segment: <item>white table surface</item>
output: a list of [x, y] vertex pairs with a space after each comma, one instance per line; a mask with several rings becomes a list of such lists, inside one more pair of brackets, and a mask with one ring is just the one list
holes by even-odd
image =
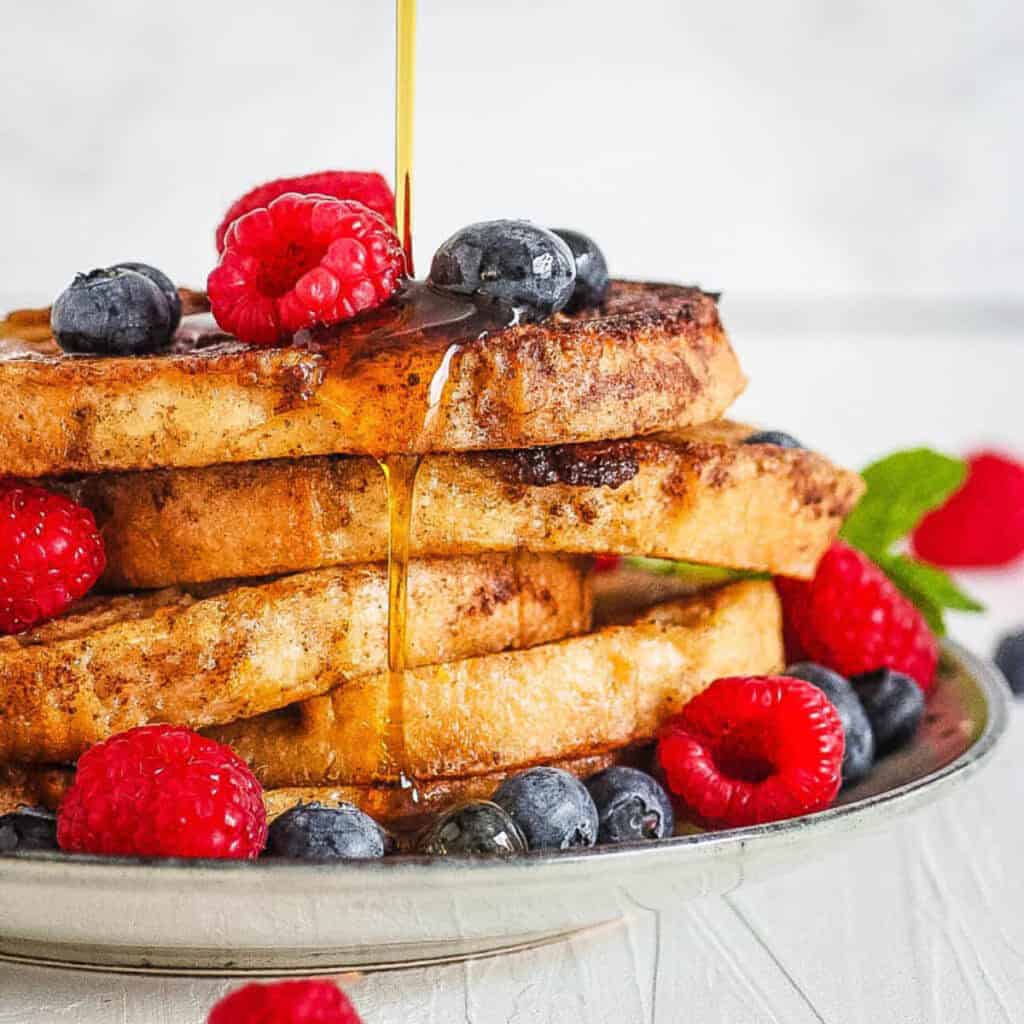
[[[367, 1024], [578, 1024], [691, 1021], [712, 1024], [947, 1024], [1024, 1021], [1024, 822], [1018, 764], [1024, 764], [1024, 721], [1017, 715], [1000, 756], [970, 784], [891, 831], [854, 840], [848, 848], [721, 899], [700, 901], [659, 913], [643, 911], [609, 930], [535, 951], [467, 964], [354, 977], [346, 982]], [[808, 443], [855, 467], [895, 447], [930, 443], [956, 452], [984, 440], [1024, 451], [1024, 325], [923, 331], [911, 321], [901, 332], [768, 331], [740, 311], [731, 321], [735, 343], [754, 384], [735, 411], [739, 417], [791, 430]], [[211, 1004], [237, 983], [213, 980], [137, 978], [0, 965], [0, 1024], [201, 1024]], [[987, 616], [956, 618], [953, 634], [981, 653], [989, 654], [998, 631], [1024, 623], [1024, 564], [1006, 572], [964, 574], [969, 587], [990, 604]]]

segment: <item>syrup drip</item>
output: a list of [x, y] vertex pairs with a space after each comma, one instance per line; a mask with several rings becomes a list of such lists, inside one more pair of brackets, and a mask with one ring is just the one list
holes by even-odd
[[412, 234], [413, 146], [414, 137], [416, 0], [396, 0], [396, 91], [395, 114], [395, 215], [396, 229], [406, 254], [407, 272], [411, 278], [414, 273]]
[[409, 771], [404, 728], [404, 675], [407, 659], [408, 585], [408, 564], [415, 483], [421, 457], [413, 455], [382, 455], [377, 460], [385, 478], [387, 493], [388, 528], [388, 679], [385, 710], [386, 718], [383, 742], [381, 774], [387, 777], [397, 776], [402, 787], [411, 789], [414, 802], [419, 800], [415, 782]]
[[[414, 804], [419, 798], [416, 782], [409, 767], [405, 738], [405, 697], [404, 672], [407, 660], [408, 632], [408, 565], [415, 485], [421, 459], [408, 455], [384, 455], [377, 460], [385, 476], [388, 520], [388, 644], [388, 676], [383, 758], [385, 775], [397, 774], [401, 787], [410, 789]], [[396, 0], [395, 198], [395, 224], [405, 252], [407, 274], [414, 274], [412, 243], [412, 181], [415, 60], [416, 0]], [[440, 365], [450, 365], [450, 358]]]

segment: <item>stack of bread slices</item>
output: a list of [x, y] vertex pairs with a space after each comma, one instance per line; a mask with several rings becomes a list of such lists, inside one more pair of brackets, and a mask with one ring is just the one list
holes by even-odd
[[[582, 775], [637, 757], [666, 719], [717, 677], [770, 673], [784, 667], [780, 609], [770, 576], [809, 577], [862, 491], [861, 480], [810, 450], [747, 442], [754, 430], [722, 418], [746, 383], [710, 294], [679, 286], [614, 282], [602, 308], [490, 334], [460, 346], [429, 424], [409, 422], [430, 382], [401, 363], [409, 347], [365, 353], [355, 365], [311, 348], [250, 349], [210, 333], [201, 319], [186, 317], [174, 354], [133, 358], [70, 358], [49, 346], [6, 343], [0, 354], [0, 473], [41, 480], [91, 508], [102, 531], [109, 566], [98, 590], [57, 620], [0, 643], [0, 812], [18, 803], [54, 803], [83, 750], [113, 734], [144, 723], [171, 722], [200, 729], [233, 747], [257, 772], [273, 814], [300, 800], [353, 801], [392, 829], [411, 829], [455, 799], [490, 794], [501, 778], [531, 765], [558, 764]], [[373, 455], [391, 452], [421, 454], [411, 519], [407, 653], [401, 724], [412, 790], [381, 766], [389, 715], [387, 663], [387, 503], [384, 477]], [[595, 576], [592, 556], [609, 552], [728, 569], [700, 588], [683, 571], [641, 581], [627, 571]]]

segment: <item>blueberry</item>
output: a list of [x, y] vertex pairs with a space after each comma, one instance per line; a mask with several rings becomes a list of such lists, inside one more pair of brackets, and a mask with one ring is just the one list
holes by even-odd
[[572, 296], [576, 278], [576, 267], [571, 248], [552, 232], [524, 221], [498, 220], [474, 224], [464, 228], [445, 241], [434, 255], [428, 282], [434, 286], [461, 294], [484, 296], [515, 312], [521, 321], [538, 321], [564, 308]]
[[1016, 633], [1005, 635], [1000, 641], [995, 656], [995, 663], [1005, 676], [1013, 692], [1018, 695], [1024, 695], [1024, 629]]
[[746, 438], [743, 442], [746, 445], [771, 445], [791, 449], [804, 449], [804, 445], [791, 435], [780, 431], [769, 430], [755, 433]]
[[810, 662], [802, 662], [791, 666], [784, 672], [787, 676], [807, 681], [821, 690], [837, 710], [842, 724], [845, 737], [845, 751], [842, 769], [843, 785], [851, 785], [864, 779], [870, 772], [875, 760], [875, 740], [870, 721], [858, 697], [850, 683], [845, 677], [823, 666]]
[[923, 716], [925, 705], [923, 692], [911, 676], [884, 668], [852, 677], [850, 681], [864, 708], [873, 729], [877, 756], [882, 756], [895, 750], [907, 743], [915, 735]]
[[530, 849], [569, 849], [594, 846], [599, 828], [598, 814], [593, 800], [584, 785], [570, 773], [554, 767], [536, 767], [506, 779], [494, 794], [493, 800], [506, 811], [524, 834]]
[[182, 312], [182, 305], [179, 293], [172, 280], [160, 270], [144, 263], [136, 262], [123, 262], [118, 264], [112, 269], [117, 270], [123, 269], [131, 270], [141, 274], [157, 285], [167, 301], [171, 314], [171, 332], [175, 331], [180, 323]]
[[267, 846], [268, 853], [291, 858], [328, 860], [339, 859], [366, 859], [383, 857], [385, 850], [385, 835], [375, 821], [354, 805], [343, 803], [333, 808], [315, 803], [294, 805], [270, 824]]
[[51, 314], [51, 328], [61, 348], [68, 352], [97, 355], [136, 355], [155, 351], [168, 343], [173, 333], [171, 309], [161, 289], [149, 278], [135, 271], [113, 268], [78, 275], [54, 303]]
[[0, 852], [54, 850], [58, 849], [56, 834], [57, 829], [56, 816], [53, 812], [40, 808], [25, 808], [0, 816]]
[[574, 313], [586, 308], [600, 306], [606, 296], [609, 285], [609, 273], [605, 258], [601, 250], [593, 240], [584, 234], [568, 229], [557, 228], [552, 231], [567, 243], [574, 256], [576, 268], [576, 284], [570, 299], [565, 308], [566, 313]]
[[633, 767], [613, 766], [593, 776], [587, 781], [586, 786], [597, 808], [599, 822], [598, 843], [614, 843], [646, 839], [659, 839], [672, 835], [674, 828], [674, 812], [670, 799], [662, 786], [650, 775]]
[[522, 832], [506, 811], [496, 804], [484, 800], [455, 806], [440, 816], [417, 842], [417, 852], [430, 855], [450, 856], [487, 855], [506, 857], [526, 852], [527, 844]]

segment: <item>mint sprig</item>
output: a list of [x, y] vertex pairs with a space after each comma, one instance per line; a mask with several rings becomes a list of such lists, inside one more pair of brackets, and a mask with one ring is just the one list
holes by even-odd
[[862, 474], [867, 486], [865, 494], [847, 520], [840, 535], [846, 542], [861, 550], [883, 569], [898, 588], [919, 608], [933, 630], [939, 635], [945, 635], [944, 611], [948, 609], [975, 612], [984, 610], [983, 606], [961, 590], [951, 577], [941, 569], [892, 550], [894, 546], [911, 532], [926, 513], [942, 505], [963, 484], [967, 471], [965, 462], [925, 448], [919, 448], [895, 453], [867, 467]]
[[910, 533], [926, 513], [942, 505], [949, 496], [961, 486], [966, 476], [967, 468], [964, 462], [925, 448], [919, 448], [895, 453], [869, 466], [861, 473], [868, 487], [865, 495], [847, 519], [841, 534], [847, 542], [872, 556], [886, 552], [896, 542]]
[[700, 585], [711, 585], [748, 579], [770, 578], [767, 574], [717, 567], [695, 563], [637, 556], [624, 559], [627, 565], [657, 575], [679, 577]]

